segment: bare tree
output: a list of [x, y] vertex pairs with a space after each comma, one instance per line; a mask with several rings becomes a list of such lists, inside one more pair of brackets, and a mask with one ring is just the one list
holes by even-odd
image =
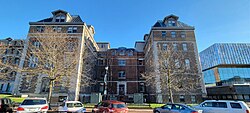
[[[160, 83], [160, 87], [163, 94], [168, 94], [170, 98], [169, 98], [171, 103], [174, 103], [173, 95], [176, 94], [183, 93], [187, 94], [190, 93], [195, 92], [198, 87], [200, 82], [199, 83], [200, 78], [194, 70], [195, 70], [195, 65], [191, 66], [191, 62], [196, 62], [191, 58], [186, 58], [184, 57], [188, 56], [185, 52], [178, 50], [177, 49], [177, 48], [173, 46], [175, 44], [171, 43], [167, 43], [169, 44], [163, 46], [159, 44], [158, 57], [158, 65], [156, 65], [157, 63], [149, 65], [150, 66], [146, 69], [146, 73], [142, 76], [144, 76], [146, 80], [146, 83], [155, 84], [156, 82]], [[155, 79], [158, 75], [159, 79]]]

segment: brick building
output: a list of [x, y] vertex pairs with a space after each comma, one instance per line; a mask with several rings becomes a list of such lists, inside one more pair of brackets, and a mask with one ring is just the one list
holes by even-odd
[[[105, 67], [108, 67], [107, 80], [107, 94], [109, 99], [113, 99], [130, 102], [134, 102], [134, 94], [139, 93], [143, 94], [146, 90], [145, 89], [145, 81], [142, 77], [141, 74], [145, 73], [144, 72], [144, 55], [143, 50], [135, 47], [136, 48], [124, 48], [126, 47], [114, 48], [110, 49], [109, 47], [109, 43], [97, 43], [101, 51], [98, 52], [97, 74], [97, 79], [99, 84], [97, 84], [97, 90], [99, 90], [99, 92], [104, 93], [105, 87], [104, 81], [106, 72]], [[136, 44], [136, 45], [140, 42], [137, 42]]]

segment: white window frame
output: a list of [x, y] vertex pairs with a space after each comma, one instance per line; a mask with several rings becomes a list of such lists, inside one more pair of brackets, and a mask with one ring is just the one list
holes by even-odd
[[176, 38], [176, 31], [171, 31], [171, 36], [172, 38]]
[[126, 60], [122, 59], [118, 60], [118, 65], [121, 66], [125, 66], [126, 64]]
[[186, 69], [190, 69], [190, 60], [189, 59], [185, 59], [185, 65]]
[[182, 44], [183, 48], [183, 51], [187, 51], [187, 44]]

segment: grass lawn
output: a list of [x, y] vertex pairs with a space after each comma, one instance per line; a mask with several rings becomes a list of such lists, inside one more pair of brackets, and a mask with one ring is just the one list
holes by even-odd
[[7, 98], [5, 97], [9, 98], [16, 103], [20, 103], [26, 98], [16, 97], [11, 96], [13, 95], [4, 94], [0, 94], [0, 98]]

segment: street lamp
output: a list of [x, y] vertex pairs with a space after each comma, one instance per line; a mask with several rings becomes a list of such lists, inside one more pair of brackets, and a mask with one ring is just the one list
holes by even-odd
[[103, 92], [104, 96], [105, 101], [107, 98], [107, 78], [108, 70], [108, 66], [106, 66], [105, 69], [106, 70], [104, 78], [104, 94]]

